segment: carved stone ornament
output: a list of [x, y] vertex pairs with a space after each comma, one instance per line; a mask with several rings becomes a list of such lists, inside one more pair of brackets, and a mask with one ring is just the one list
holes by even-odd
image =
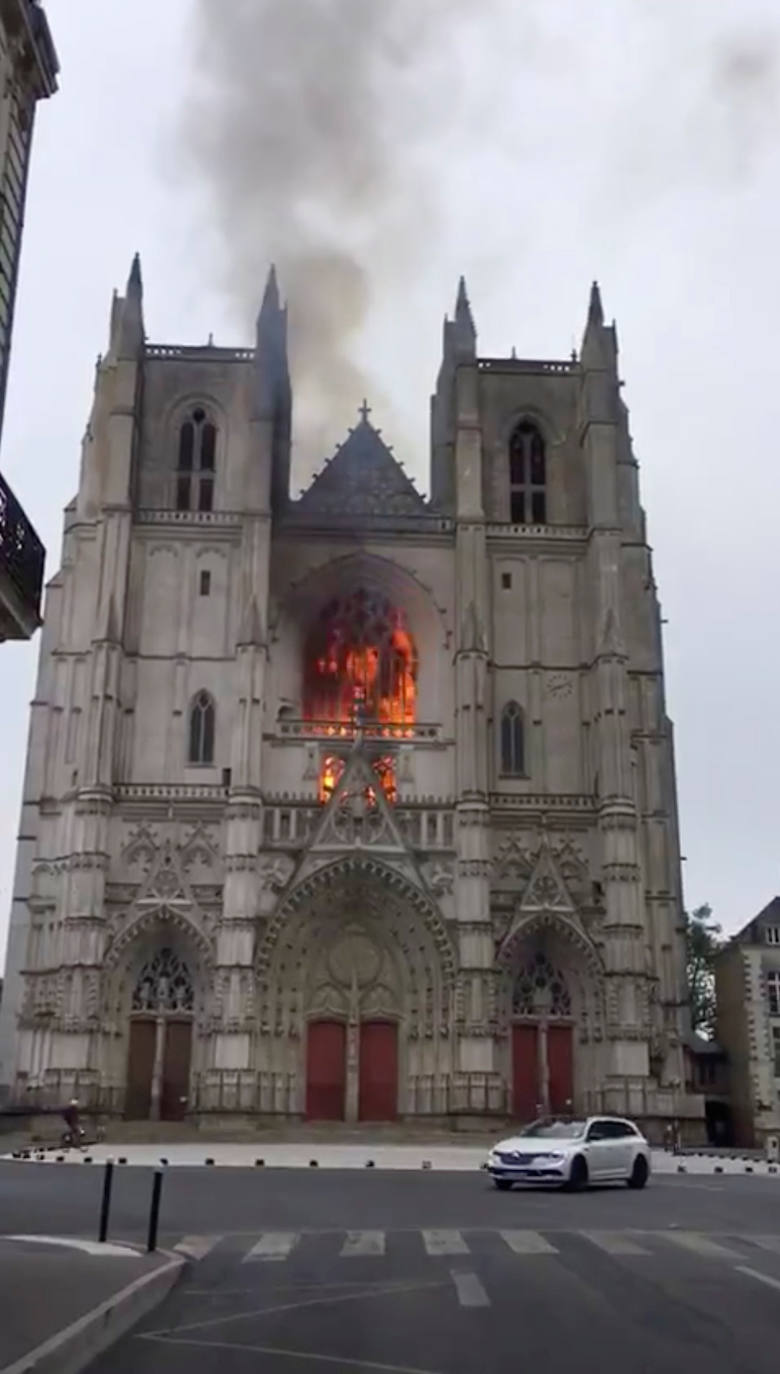
[[258, 868], [262, 890], [280, 893], [287, 885], [294, 869], [294, 862], [286, 856], [276, 856], [260, 862]]
[[452, 865], [444, 862], [430, 864], [428, 871], [427, 878], [429, 888], [439, 897], [446, 896], [452, 892], [454, 884], [454, 875]]

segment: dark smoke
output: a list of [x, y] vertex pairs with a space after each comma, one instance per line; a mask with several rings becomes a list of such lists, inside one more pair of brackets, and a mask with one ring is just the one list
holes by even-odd
[[425, 146], [452, 117], [452, 109], [433, 95], [426, 73], [455, 42], [455, 23], [469, 9], [467, 0], [196, 0], [196, 70], [185, 119], [185, 139], [210, 198], [210, 214], [216, 215], [225, 249], [226, 287], [241, 317], [258, 302], [269, 263], [275, 260], [290, 306], [297, 435], [302, 441], [304, 465], [322, 458], [323, 435], [341, 431], [365, 392], [377, 400], [377, 387], [353, 358], [356, 339], [368, 316], [376, 283], [398, 280], [399, 292], [420, 268], [442, 226], [435, 181], [426, 162]]

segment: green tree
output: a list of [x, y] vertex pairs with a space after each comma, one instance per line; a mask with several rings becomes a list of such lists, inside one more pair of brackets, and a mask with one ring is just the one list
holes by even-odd
[[712, 907], [707, 902], [686, 915], [686, 960], [691, 1009], [692, 1028], [709, 1039], [715, 1033], [715, 987], [714, 964], [716, 956], [723, 943], [721, 925], [712, 920]]

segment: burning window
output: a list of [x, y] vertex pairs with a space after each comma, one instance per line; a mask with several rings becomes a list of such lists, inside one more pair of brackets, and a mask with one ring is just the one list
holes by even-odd
[[346, 723], [413, 724], [415, 719], [418, 662], [416, 650], [403, 613], [383, 597], [360, 589], [347, 597], [334, 599], [325, 606], [309, 635], [306, 651], [304, 695], [305, 719]]
[[[345, 759], [338, 755], [328, 754], [323, 757], [320, 770], [319, 800], [326, 804], [331, 798], [343, 774], [345, 766]], [[372, 769], [388, 801], [393, 804], [397, 797], [396, 774], [396, 761], [394, 755], [383, 755], [372, 759]], [[366, 798], [370, 803], [374, 802], [374, 793], [372, 788], [366, 788]]]

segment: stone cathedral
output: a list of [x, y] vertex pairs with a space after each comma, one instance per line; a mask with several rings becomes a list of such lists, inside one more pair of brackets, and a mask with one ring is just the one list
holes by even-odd
[[2, 1088], [11, 1101], [69, 1099], [133, 1119], [201, 1117], [456, 1121], [476, 1115], [527, 1120], [544, 1111], [628, 1112], [656, 1131], [669, 1117], [701, 1117], [700, 1101], [686, 1093], [683, 1046], [688, 1026], [672, 730], [666, 714], [659, 609], [618, 367], [617, 341], [594, 285], [580, 354], [564, 361], [481, 357], [464, 283], [444, 331], [442, 362], [431, 407], [430, 497], [420, 495], [363, 405], [343, 443], [297, 500], [289, 497], [292, 397], [287, 358], [287, 318], [272, 271], [259, 314], [255, 348], [150, 344], [144, 330], [140, 263], [135, 259], [124, 296], [114, 296], [108, 351], [98, 364], [76, 498], [66, 508], [61, 567], [49, 584], [32, 716], [2, 1018]]

